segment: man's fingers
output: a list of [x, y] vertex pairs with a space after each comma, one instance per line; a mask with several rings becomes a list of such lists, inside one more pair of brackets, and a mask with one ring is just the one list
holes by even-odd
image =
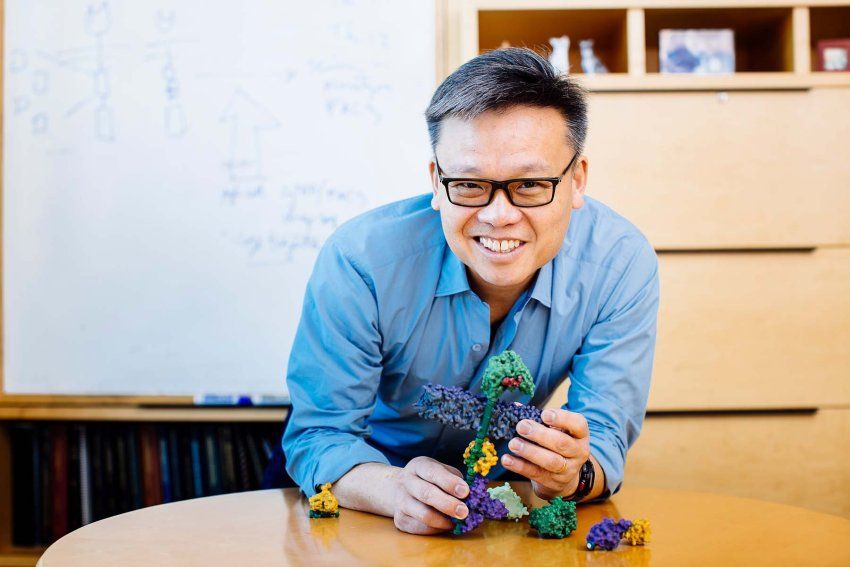
[[581, 439], [589, 436], [589, 430], [586, 418], [582, 414], [561, 409], [547, 409], [542, 412], [541, 418], [546, 425], [560, 429], [568, 433], [574, 438]]
[[518, 456], [528, 461], [553, 474], [561, 475], [571, 472], [570, 462], [565, 456], [531, 442], [519, 438], [515, 438], [510, 441], [508, 446], [510, 450]]
[[453, 467], [449, 467], [432, 459], [422, 459], [416, 461], [413, 470], [419, 478], [429, 483], [438, 487], [447, 494], [452, 495], [458, 498], [465, 498], [469, 492], [469, 488], [459, 471]]
[[431, 535], [445, 531], [445, 530], [431, 527], [406, 514], [398, 513], [394, 519], [394, 523], [398, 529], [404, 532], [419, 535]]
[[501, 460], [503, 466], [507, 469], [517, 473], [531, 480], [539, 482], [546, 482], [551, 480], [551, 474], [537, 465], [517, 456], [504, 454]]
[[568, 433], [563, 431], [558, 428], [549, 427], [530, 420], [523, 420], [517, 426], [517, 432], [523, 437], [538, 445], [558, 454], [569, 458], [582, 456], [586, 452], [587, 440], [575, 438]]
[[[405, 482], [405, 486], [409, 494], [418, 501], [448, 516], [460, 519], [465, 518], [468, 513], [468, 509], [465, 504], [458, 499], [445, 493], [440, 487], [417, 477], [411, 477]], [[444, 472], [449, 475], [454, 476], [446, 471]]]
[[442, 530], [447, 530], [453, 528], [453, 523], [449, 518], [423, 503], [412, 498], [407, 498], [401, 509], [402, 514], [406, 515], [431, 528]]
[[450, 465], [444, 464], [445, 463], [440, 463], [443, 467], [454, 475], [458, 477], [463, 478], [463, 475], [460, 470]]

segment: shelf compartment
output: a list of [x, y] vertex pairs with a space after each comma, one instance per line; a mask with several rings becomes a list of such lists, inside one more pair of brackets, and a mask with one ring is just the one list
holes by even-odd
[[[811, 70], [817, 72], [818, 58], [818, 52], [817, 45], [820, 40], [844, 38], [850, 38], [850, 6], [832, 6], [830, 7], [813, 7], [809, 9], [810, 32]], [[850, 73], [840, 72], [828, 72], [822, 74], [845, 76], [845, 81], [850, 82]]]
[[659, 32], [663, 29], [732, 29], [734, 33], [736, 72], [794, 72], [792, 8], [677, 9], [646, 9], [645, 14], [646, 71], [651, 74], [659, 74]]
[[578, 9], [570, 10], [478, 10], [478, 50], [482, 52], [499, 48], [505, 40], [513, 46], [530, 48], [545, 56], [552, 52], [548, 38], [566, 35], [571, 39], [569, 54], [571, 74], [582, 74], [579, 41], [583, 39], [593, 39], [595, 53], [612, 74], [628, 73], [627, 9]]

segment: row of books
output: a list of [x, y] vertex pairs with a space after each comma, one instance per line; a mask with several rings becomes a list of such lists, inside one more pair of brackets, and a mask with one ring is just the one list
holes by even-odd
[[192, 498], [256, 489], [261, 485], [265, 468], [281, 435], [282, 425], [261, 423], [218, 424], [74, 423], [21, 422], [10, 426], [12, 478], [13, 544], [21, 546], [47, 545], [74, 529], [100, 519], [147, 506]]

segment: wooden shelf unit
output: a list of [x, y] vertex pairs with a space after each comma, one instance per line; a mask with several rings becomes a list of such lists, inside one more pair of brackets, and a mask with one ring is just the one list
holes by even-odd
[[[731, 2], [629, 0], [569, 3], [541, 0], [527, 2], [520, 0], [448, 0], [446, 29], [450, 39], [448, 47], [449, 71], [481, 52], [497, 48], [505, 41], [515, 46], [527, 46], [547, 56], [551, 51], [548, 38], [563, 35], [570, 36], [570, 72], [594, 92], [733, 90], [804, 90], [819, 86], [850, 86], [850, 73], [815, 73], [817, 57], [816, 44], [819, 39], [850, 36], [850, 3], [827, 0], [812, 0], [803, 4], [781, 0], [770, 2], [749, 1]], [[705, 76], [659, 74], [658, 31], [668, 28], [679, 29], [734, 29], [737, 73], [729, 75]], [[578, 41], [587, 38], [593, 39], [596, 53], [609, 69], [610, 74], [587, 76], [581, 70]]]

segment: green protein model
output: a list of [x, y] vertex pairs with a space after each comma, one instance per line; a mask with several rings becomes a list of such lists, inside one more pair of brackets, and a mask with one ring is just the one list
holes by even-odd
[[560, 497], [556, 497], [546, 506], [532, 510], [530, 514], [529, 521], [530, 526], [538, 531], [539, 535], [545, 538], [564, 538], [570, 535], [577, 527], [576, 504], [570, 501], [565, 501]]
[[467, 468], [466, 482], [471, 483], [475, 472], [473, 467], [478, 460], [484, 456], [483, 447], [490, 424], [494, 407], [497, 401], [506, 390], [514, 390], [518, 389], [529, 396], [533, 395], [535, 387], [529, 371], [518, 354], [511, 350], [507, 350], [490, 359], [482, 380], [482, 391], [487, 397], [487, 401], [473, 447], [465, 461]]

